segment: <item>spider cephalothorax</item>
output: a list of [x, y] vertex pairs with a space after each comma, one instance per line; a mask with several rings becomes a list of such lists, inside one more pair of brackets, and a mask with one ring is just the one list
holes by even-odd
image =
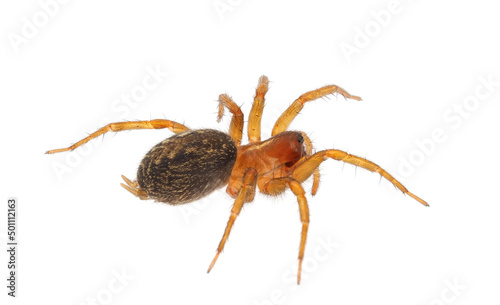
[[225, 94], [219, 95], [219, 107], [218, 122], [222, 117], [224, 108], [228, 108], [232, 115], [229, 132], [225, 133], [211, 129], [191, 130], [186, 126], [170, 120], [157, 120], [113, 123], [109, 124], [69, 147], [47, 151], [48, 154], [72, 150], [107, 132], [135, 129], [157, 129], [168, 128], [176, 134], [153, 147], [145, 156], [139, 166], [136, 182], [122, 176], [126, 184], [121, 183], [123, 187], [141, 199], [150, 199], [171, 204], [184, 204], [201, 198], [227, 184], [226, 192], [235, 200], [230, 217], [216, 254], [207, 272], [211, 270], [223, 248], [236, 218], [240, 212], [244, 203], [253, 201], [256, 190], [268, 195], [279, 195], [289, 188], [297, 198], [302, 226], [297, 283], [300, 283], [302, 264], [309, 222], [309, 211], [304, 189], [300, 184], [313, 175], [312, 195], [317, 192], [320, 178], [318, 167], [325, 160], [332, 159], [348, 163], [378, 173], [403, 192], [427, 207], [426, 202], [408, 191], [400, 182], [375, 163], [339, 150], [330, 149], [312, 153], [312, 143], [305, 133], [300, 131], [287, 131], [289, 125], [307, 102], [332, 94], [337, 93], [347, 98], [361, 100], [359, 97], [351, 95], [338, 86], [330, 85], [303, 94], [289, 106], [276, 122], [270, 138], [261, 142], [260, 122], [264, 106], [264, 98], [268, 88], [268, 78], [262, 75], [259, 81], [248, 122], [248, 144], [241, 145], [244, 121], [241, 109]]

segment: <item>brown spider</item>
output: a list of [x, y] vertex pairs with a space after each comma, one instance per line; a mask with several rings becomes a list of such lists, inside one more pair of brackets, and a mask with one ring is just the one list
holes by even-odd
[[260, 76], [248, 122], [248, 136], [249, 144], [241, 145], [244, 122], [244, 116], [241, 110], [227, 94], [219, 95], [218, 122], [222, 117], [226, 106], [232, 114], [232, 118], [228, 134], [212, 129], [191, 130], [187, 127], [174, 121], [161, 119], [155, 120], [111, 123], [76, 143], [66, 148], [47, 151], [47, 154], [70, 151], [109, 131], [115, 132], [133, 129], [157, 129], [168, 128], [176, 134], [153, 147], [145, 156], [139, 166], [136, 181], [131, 181], [122, 175], [125, 184], [120, 184], [127, 190], [141, 199], [150, 199], [175, 205], [191, 202], [206, 196], [215, 190], [227, 184], [226, 192], [235, 199], [227, 226], [208, 271], [212, 269], [228, 238], [232, 227], [244, 204], [253, 201], [257, 186], [261, 193], [273, 196], [284, 192], [287, 187], [294, 193], [298, 201], [302, 226], [297, 281], [299, 285], [309, 222], [309, 211], [304, 189], [301, 183], [313, 175], [312, 195], [316, 194], [319, 184], [319, 165], [328, 158], [348, 163], [378, 173], [396, 187], [422, 204], [428, 206], [426, 202], [408, 191], [403, 185], [378, 165], [370, 161], [339, 150], [330, 149], [312, 153], [312, 142], [303, 131], [287, 131], [288, 127], [306, 103], [333, 93], [339, 93], [346, 98], [361, 100], [360, 97], [351, 95], [338, 86], [330, 85], [303, 94], [288, 107], [275, 123], [271, 138], [261, 142], [261, 117], [263, 112], [265, 96], [268, 89], [268, 77]]

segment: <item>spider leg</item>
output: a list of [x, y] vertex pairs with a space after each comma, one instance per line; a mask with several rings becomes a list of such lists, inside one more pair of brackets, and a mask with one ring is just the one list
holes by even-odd
[[134, 195], [138, 197], [142, 200], [150, 199], [147, 193], [138, 185], [137, 181], [133, 181], [133, 182], [127, 178], [123, 175], [122, 174], [122, 179], [124, 180], [126, 184], [122, 183], [120, 185]]
[[288, 127], [304, 106], [305, 102], [309, 102], [328, 95], [334, 93], [338, 93], [342, 95], [346, 98], [354, 99], [359, 101], [361, 98], [357, 96], [351, 95], [343, 89], [335, 85], [329, 85], [303, 94], [290, 105], [278, 119], [275, 124], [272, 131], [272, 136], [287, 130]]
[[242, 137], [244, 121], [244, 115], [241, 110], [239, 106], [226, 94], [221, 94], [219, 97], [219, 104], [217, 121], [220, 122], [224, 113], [224, 107], [227, 107], [230, 112], [232, 113], [232, 117], [229, 130], [229, 134], [234, 141], [235, 141], [237, 146], [240, 146]]
[[298, 262], [297, 284], [300, 284], [301, 278], [301, 271], [305, 248], [309, 223], [309, 210], [304, 190], [300, 183], [296, 180], [287, 176], [282, 178], [278, 178], [272, 179], [266, 182], [263, 186], [262, 192], [273, 195], [278, 194], [284, 191], [287, 185], [297, 198], [298, 204], [299, 204], [300, 218], [302, 225], [301, 238], [298, 257], [299, 263]]
[[254, 168], [248, 168], [245, 172], [243, 179], [243, 185], [240, 189], [232, 208], [230, 217], [226, 227], [222, 238], [217, 249], [217, 252], [210, 265], [207, 272], [208, 273], [210, 272], [224, 248], [224, 246], [228, 238], [233, 225], [243, 206], [245, 202], [249, 202], [249, 199], [253, 199], [255, 193], [257, 172]]
[[[320, 176], [319, 167], [318, 167], [314, 170], [313, 175], [313, 183], [312, 190], [311, 192], [313, 196], [316, 194], [319, 186]], [[307, 156], [313, 155], [312, 154], [312, 142], [305, 132], [299, 131], [302, 135], [304, 139], [304, 142]]]
[[250, 143], [261, 142], [261, 120], [264, 106], [265, 98], [265, 94], [267, 93], [269, 81], [267, 77], [263, 75], [259, 79], [253, 104], [250, 112], [248, 124], [248, 138]]
[[189, 128], [179, 123], [173, 121], [161, 119], [155, 119], [157, 120], [143, 121], [119, 122], [115, 123], [111, 123], [103, 127], [76, 143], [66, 148], [50, 150], [45, 153], [50, 154], [62, 152], [67, 151], [71, 151], [93, 139], [108, 132], [117, 132], [125, 130], [140, 129], [160, 129], [167, 128], [171, 130], [172, 132], [177, 133], [183, 132], [189, 130]]
[[305, 181], [323, 161], [329, 158], [347, 163], [378, 173], [400, 190], [425, 206], [429, 206], [425, 201], [408, 191], [402, 184], [386, 171], [376, 164], [366, 159], [352, 155], [340, 150], [331, 150], [326, 150], [318, 152], [307, 158], [303, 158], [294, 169], [292, 176], [295, 179], [300, 182]]

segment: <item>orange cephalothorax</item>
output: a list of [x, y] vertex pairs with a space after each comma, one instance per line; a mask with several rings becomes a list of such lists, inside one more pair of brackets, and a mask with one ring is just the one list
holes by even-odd
[[226, 192], [235, 199], [240, 188], [241, 188], [245, 171], [250, 167], [255, 169], [258, 174], [258, 181], [268, 180], [274, 178], [284, 177], [288, 175], [292, 166], [296, 164], [299, 159], [306, 155], [303, 136], [300, 132], [290, 131], [285, 131], [265, 141], [247, 144], [238, 148], [237, 157]]

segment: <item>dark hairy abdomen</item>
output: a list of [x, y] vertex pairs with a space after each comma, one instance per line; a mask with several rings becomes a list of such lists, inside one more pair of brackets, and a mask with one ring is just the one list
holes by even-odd
[[197, 200], [209, 194], [215, 190], [227, 184], [237, 155], [236, 145], [229, 135], [219, 131], [208, 129], [191, 130], [173, 136], [157, 144], [144, 157], [138, 169], [137, 178], [140, 187], [145, 191], [151, 199], [171, 204], [182, 204]]

